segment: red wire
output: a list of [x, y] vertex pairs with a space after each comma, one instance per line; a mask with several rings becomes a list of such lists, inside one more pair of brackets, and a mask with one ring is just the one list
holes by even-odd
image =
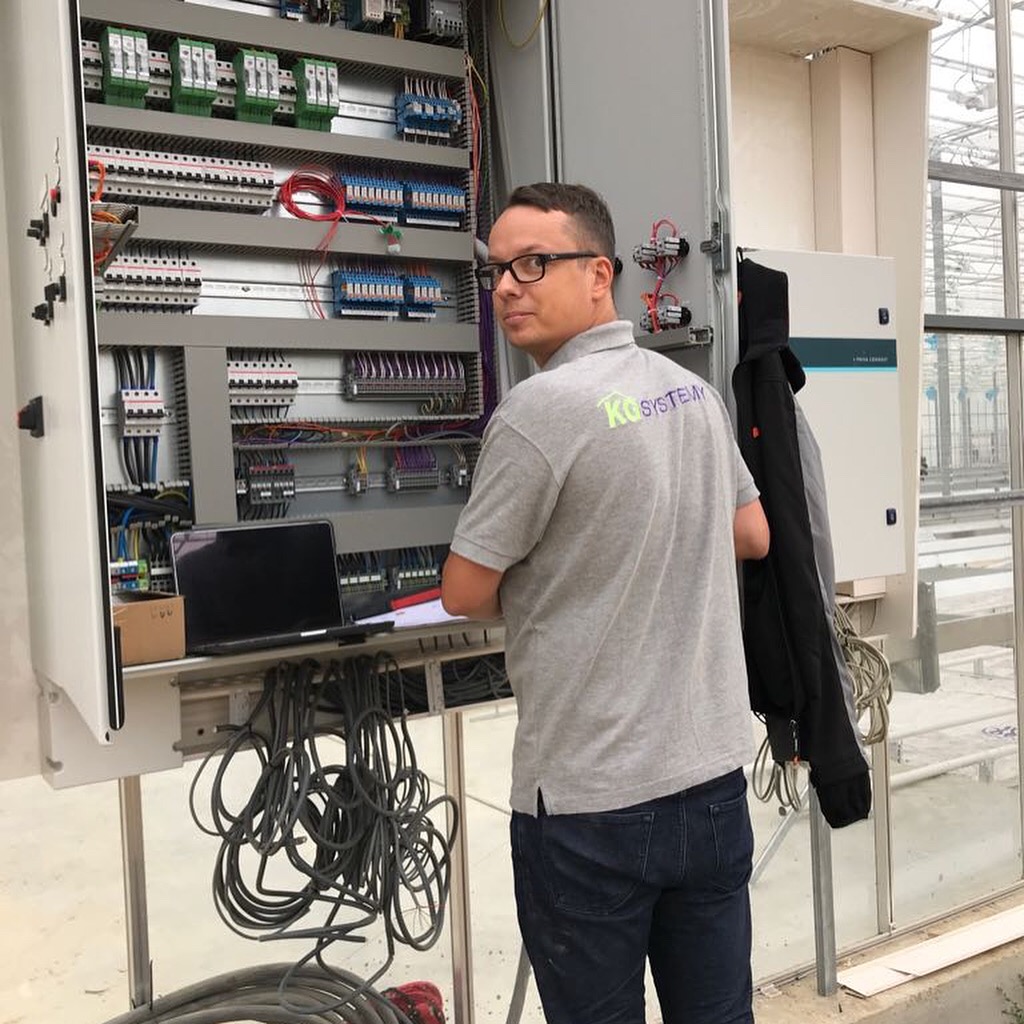
[[[320, 260], [315, 269], [309, 256], [299, 257], [300, 278], [314, 313], [321, 319], [327, 319], [326, 313], [316, 293], [316, 279], [323, 268], [339, 223], [345, 215], [346, 208], [345, 187], [330, 169], [317, 165], [306, 165], [299, 168], [279, 186], [278, 199], [282, 206], [296, 218], [325, 222], [330, 222], [330, 226], [313, 251], [321, 253]], [[296, 198], [300, 195], [313, 195], [329, 207], [327, 212], [314, 212], [299, 204]]]

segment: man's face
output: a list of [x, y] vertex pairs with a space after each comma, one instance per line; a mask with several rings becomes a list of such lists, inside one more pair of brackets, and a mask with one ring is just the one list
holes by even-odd
[[[594, 325], [597, 298], [593, 257], [549, 262], [542, 280], [522, 284], [507, 270], [499, 280], [493, 294], [496, 315], [510, 344], [527, 352], [541, 367], [564, 342]], [[489, 240], [489, 262], [505, 262], [526, 254], [575, 252], [590, 249], [580, 239], [569, 216], [561, 211], [545, 211], [529, 206], [512, 206], [503, 212], [493, 226]]]

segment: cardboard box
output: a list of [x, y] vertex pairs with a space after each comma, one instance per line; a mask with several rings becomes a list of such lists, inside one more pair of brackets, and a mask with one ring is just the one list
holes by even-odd
[[129, 592], [114, 596], [113, 620], [120, 633], [121, 664], [125, 666], [178, 659], [185, 657], [184, 601], [181, 596], [152, 592]]

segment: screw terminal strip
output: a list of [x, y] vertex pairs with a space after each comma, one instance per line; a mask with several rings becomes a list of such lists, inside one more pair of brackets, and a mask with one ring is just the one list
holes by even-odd
[[460, 408], [467, 393], [467, 376], [465, 364], [458, 355], [450, 353], [408, 352], [355, 352], [348, 357], [344, 385], [346, 396], [351, 399], [392, 399], [399, 400], [441, 398], [456, 402]]
[[386, 470], [386, 486], [389, 491], [395, 492], [401, 491], [436, 489], [440, 486], [441, 477], [435, 452], [429, 447], [411, 446], [394, 449], [392, 465]]

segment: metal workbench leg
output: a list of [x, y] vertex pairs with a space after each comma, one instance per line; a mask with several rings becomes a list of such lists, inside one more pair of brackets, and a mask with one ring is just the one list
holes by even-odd
[[152, 974], [148, 938], [148, 921], [144, 853], [141, 784], [139, 776], [128, 776], [118, 780], [119, 791], [125, 909], [131, 1008], [149, 1005], [152, 1000]]
[[473, 1024], [474, 1016], [468, 860], [466, 798], [464, 760], [463, 714], [457, 710], [442, 713], [445, 781], [447, 793], [454, 798], [459, 810], [460, 819], [458, 832], [451, 853], [451, 882], [449, 906], [452, 950], [455, 1024]]
[[830, 830], [822, 814], [816, 793], [811, 786], [809, 803], [811, 848], [811, 858], [817, 989], [819, 996], [833, 995], [837, 989], [837, 963]]

